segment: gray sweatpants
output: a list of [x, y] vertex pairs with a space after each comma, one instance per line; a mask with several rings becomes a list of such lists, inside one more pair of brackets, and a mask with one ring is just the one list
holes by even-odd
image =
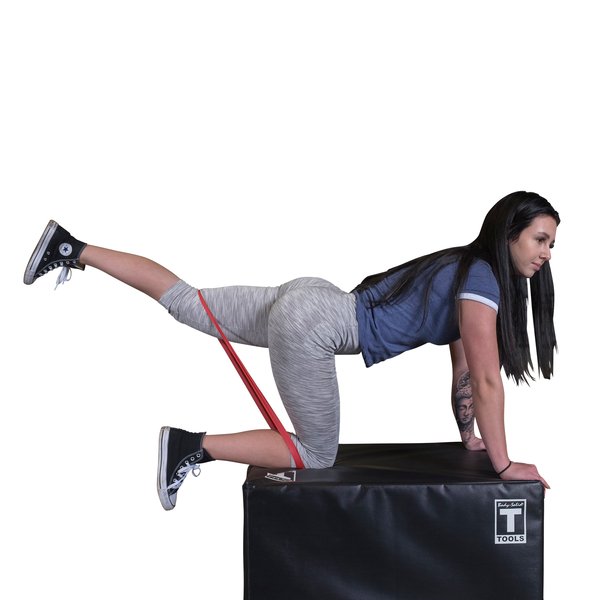
[[[268, 348], [274, 377], [280, 396], [295, 429], [294, 441], [306, 468], [324, 468], [333, 464], [338, 448], [340, 418], [339, 395], [335, 364], [335, 354], [355, 354], [360, 353], [354, 295], [343, 291], [327, 281], [317, 278], [299, 278], [277, 287], [235, 286], [200, 290], [228, 339], [233, 342]], [[180, 280], [161, 297], [160, 302], [174, 318], [183, 323], [210, 335], [217, 336], [215, 329], [199, 301], [197, 290]]]

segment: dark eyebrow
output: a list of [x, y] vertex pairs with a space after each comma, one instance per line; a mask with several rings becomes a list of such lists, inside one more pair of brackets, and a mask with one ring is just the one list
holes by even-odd
[[[550, 237], [548, 233], [543, 231], [539, 231], [537, 235], [542, 237], [546, 239], [550, 239]], [[556, 241], [554, 240], [551, 242], [553, 243]]]

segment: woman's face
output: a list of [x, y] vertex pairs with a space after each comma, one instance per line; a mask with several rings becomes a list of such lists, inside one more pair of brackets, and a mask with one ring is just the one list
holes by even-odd
[[536, 272], [540, 270], [544, 263], [550, 260], [551, 256], [551, 250], [554, 246], [557, 224], [554, 218], [548, 215], [543, 215], [535, 218], [528, 227], [524, 229], [516, 240], [509, 243], [512, 260], [517, 271], [524, 277], [531, 278]]

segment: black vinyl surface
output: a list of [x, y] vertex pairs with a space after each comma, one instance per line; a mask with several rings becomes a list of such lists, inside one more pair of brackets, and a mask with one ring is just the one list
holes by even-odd
[[470, 452], [453, 442], [432, 444], [341, 444], [336, 464], [330, 469], [276, 471], [250, 466], [243, 488], [245, 521], [244, 536], [245, 600], [285, 599], [356, 600], [402, 599], [415, 600], [541, 600], [543, 596], [543, 486], [535, 481], [504, 482], [496, 476], [485, 452]]

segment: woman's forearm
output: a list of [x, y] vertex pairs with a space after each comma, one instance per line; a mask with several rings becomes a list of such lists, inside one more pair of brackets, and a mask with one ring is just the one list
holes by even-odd
[[459, 430], [462, 442], [468, 447], [476, 438], [474, 429], [475, 417], [473, 402], [473, 397], [469, 371], [466, 368], [464, 371], [456, 374], [454, 378], [452, 389], [452, 408]]
[[475, 415], [482, 438], [493, 466], [497, 472], [503, 469], [509, 462], [504, 422], [504, 394], [501, 382], [488, 381], [480, 382], [473, 380], [472, 387]]

